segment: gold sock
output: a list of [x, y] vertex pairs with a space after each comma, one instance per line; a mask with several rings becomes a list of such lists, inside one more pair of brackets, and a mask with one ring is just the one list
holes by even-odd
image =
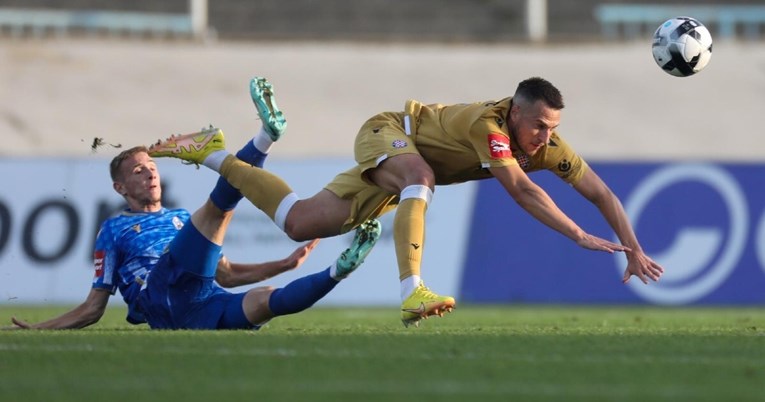
[[400, 202], [395, 214], [393, 231], [395, 247], [400, 276], [400, 280], [413, 275], [420, 275], [421, 260], [425, 237], [425, 213], [427, 209], [427, 204], [424, 199], [414, 198], [409, 198]]
[[282, 200], [293, 191], [281, 178], [263, 169], [254, 167], [238, 159], [232, 155], [228, 155], [222, 163], [220, 170], [220, 175], [226, 179], [232, 186], [236, 188], [255, 206], [267, 214], [273, 221], [277, 209]]

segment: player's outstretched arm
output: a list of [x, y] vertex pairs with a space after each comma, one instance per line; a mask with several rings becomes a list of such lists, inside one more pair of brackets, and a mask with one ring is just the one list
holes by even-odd
[[318, 243], [320, 239], [316, 239], [298, 247], [287, 257], [281, 260], [262, 263], [252, 263], [248, 264], [231, 262], [225, 257], [220, 259], [216, 273], [216, 281], [222, 286], [228, 288], [256, 283], [270, 278], [285, 272], [296, 269], [301, 266]]
[[595, 205], [612, 228], [623, 245], [629, 246], [630, 251], [626, 253], [628, 264], [622, 281], [626, 284], [633, 275], [638, 277], [643, 283], [647, 284], [649, 279], [657, 282], [664, 271], [663, 267], [654, 261], [644, 253], [639, 243], [626, 213], [620, 201], [592, 169], [587, 169], [580, 181], [575, 184], [574, 188], [587, 199]]
[[577, 224], [561, 211], [545, 191], [531, 181], [518, 165], [505, 166], [507, 167], [490, 168], [492, 173], [500, 182], [513, 199], [523, 208], [538, 220], [576, 242], [579, 246], [587, 249], [612, 253], [619, 251], [629, 251], [628, 247], [589, 234], [580, 228]]
[[98, 322], [104, 313], [111, 293], [106, 290], [93, 288], [84, 302], [73, 309], [57, 317], [50, 320], [35, 324], [29, 323], [12, 316], [12, 321], [16, 329], [78, 329], [83, 328]]

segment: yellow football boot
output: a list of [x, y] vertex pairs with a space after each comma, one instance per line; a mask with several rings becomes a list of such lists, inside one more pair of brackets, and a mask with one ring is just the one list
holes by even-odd
[[421, 282], [412, 294], [402, 303], [401, 310], [401, 317], [403, 324], [407, 327], [413, 324], [418, 327], [421, 319], [434, 315], [442, 316], [446, 312], [451, 312], [455, 307], [455, 298], [447, 296], [439, 296], [431, 291]]
[[163, 141], [161, 140], [149, 147], [149, 155], [153, 157], [171, 157], [180, 159], [187, 162], [199, 165], [213, 152], [225, 149], [225, 141], [223, 133], [220, 129], [211, 126], [198, 132], [182, 135], [174, 135], [168, 138]]

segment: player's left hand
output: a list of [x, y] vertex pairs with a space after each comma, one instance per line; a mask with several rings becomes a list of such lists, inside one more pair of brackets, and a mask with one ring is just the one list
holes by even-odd
[[319, 241], [319, 239], [315, 239], [307, 243], [298, 247], [291, 255], [286, 258], [286, 263], [288, 270], [292, 270], [298, 268], [308, 257]]
[[665, 269], [641, 251], [629, 251], [627, 254], [628, 264], [623, 277], [623, 283], [627, 283], [633, 275], [638, 277], [644, 284], [648, 284], [648, 279], [657, 282], [663, 273]]
[[619, 252], [626, 252], [631, 250], [629, 248], [620, 244], [612, 242], [602, 238], [588, 234], [587, 234], [576, 242], [578, 246], [588, 249], [598, 251], [602, 251], [610, 253]]

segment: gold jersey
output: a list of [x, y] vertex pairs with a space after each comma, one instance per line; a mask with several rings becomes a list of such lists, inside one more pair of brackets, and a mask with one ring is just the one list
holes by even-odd
[[549, 170], [570, 184], [576, 184], [580, 180], [587, 168], [585, 161], [554, 131], [551, 136], [549, 144], [531, 156], [522, 151], [510, 133], [506, 120], [511, 104], [511, 97], [502, 100], [444, 106], [439, 104], [426, 105], [412, 99], [406, 103], [404, 113], [385, 112], [372, 117], [361, 128], [356, 138], [354, 153], [358, 166], [340, 174], [325, 187], [342, 199], [353, 199], [351, 215], [343, 227], [343, 232], [347, 232], [370, 218], [377, 217], [395, 208], [398, 203], [398, 195], [388, 193], [373, 184], [367, 182], [364, 173], [386, 160], [399, 154], [414, 153], [421, 155], [433, 170], [437, 185], [446, 185], [493, 177], [488, 168], [518, 165], [525, 171]]
[[511, 105], [511, 97], [502, 100], [444, 106], [439, 104], [427, 105], [412, 100], [407, 102], [405, 112], [415, 122], [412, 137], [418, 151], [431, 166], [436, 177], [436, 183], [440, 185], [464, 182], [492, 177], [487, 168], [507, 166], [517, 163], [526, 173], [541, 170], [550, 170], [568, 183], [575, 184], [583, 175], [587, 165], [584, 161], [556, 132], [552, 133], [549, 144], [531, 156], [522, 151], [510, 132], [506, 121]]

